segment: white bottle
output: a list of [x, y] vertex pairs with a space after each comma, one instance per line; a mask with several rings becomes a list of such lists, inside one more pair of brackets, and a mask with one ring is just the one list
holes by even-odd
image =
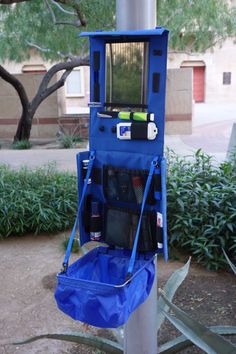
[[[129, 122], [125, 122], [124, 124], [123, 122], [118, 124], [117, 125], [117, 138], [123, 140], [131, 140], [131, 125], [134, 123]], [[158, 131], [158, 129], [155, 123], [151, 122], [150, 121], [147, 125], [147, 135], [146, 139], [149, 140], [153, 140], [156, 138]]]

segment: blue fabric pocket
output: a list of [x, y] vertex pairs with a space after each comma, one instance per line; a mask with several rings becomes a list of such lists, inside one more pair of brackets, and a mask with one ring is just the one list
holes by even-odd
[[127, 281], [125, 279], [127, 272], [131, 252], [123, 249], [112, 249], [105, 247], [97, 247], [68, 267], [67, 272], [58, 274], [58, 284], [55, 293], [55, 297], [58, 307], [65, 313], [74, 319], [102, 328], [115, 328], [124, 324], [128, 319], [131, 313], [141, 304], [145, 301], [149, 294], [153, 284], [155, 273], [154, 258], [153, 254], [137, 254], [137, 258], [135, 262], [135, 266], [132, 277]]

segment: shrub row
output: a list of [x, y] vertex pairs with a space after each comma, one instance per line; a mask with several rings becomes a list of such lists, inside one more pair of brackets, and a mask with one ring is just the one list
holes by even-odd
[[[215, 167], [211, 156], [203, 154], [200, 149], [190, 160], [176, 155], [172, 152], [168, 151], [168, 176], [167, 187], [168, 209], [168, 226], [169, 244], [172, 249], [176, 248], [182, 251], [192, 254], [198, 262], [210, 269], [219, 269], [225, 265], [225, 259], [222, 252], [222, 246], [232, 260], [236, 262], [236, 169], [233, 163], [225, 162]], [[33, 171], [25, 168], [15, 172], [6, 166], [0, 166], [0, 237], [4, 238], [10, 235], [19, 235], [29, 232], [37, 234], [41, 232], [54, 232], [64, 230], [72, 226], [76, 212], [77, 204], [77, 188], [76, 175], [57, 171], [53, 165]]]
[[24, 167], [18, 171], [12, 170], [7, 166], [1, 164], [0, 169], [0, 237], [4, 238], [10, 235], [19, 235], [31, 232], [37, 234], [41, 232], [54, 232], [68, 229], [73, 223], [77, 206], [77, 192], [76, 179], [74, 175], [69, 173], [56, 171], [54, 164], [32, 171]]
[[222, 247], [224, 248], [232, 260], [236, 261], [236, 168], [234, 162], [224, 162], [219, 165], [214, 165], [212, 157], [205, 154], [199, 149], [195, 155], [188, 159], [176, 155], [170, 151], [168, 155], [168, 223], [169, 245], [192, 254], [198, 263], [205, 265], [209, 269], [218, 269], [224, 266], [226, 262], [222, 251]]

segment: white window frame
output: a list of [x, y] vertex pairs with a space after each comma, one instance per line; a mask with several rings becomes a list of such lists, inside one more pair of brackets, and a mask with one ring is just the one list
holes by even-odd
[[[70, 98], [77, 97], [85, 97], [85, 90], [84, 73], [84, 68], [82, 67], [77, 67], [79, 68], [74, 68], [72, 72], [68, 77], [65, 84], [65, 93], [66, 97]], [[70, 79], [70, 75], [74, 72], [75, 72], [78, 71], [80, 72], [80, 88], [78, 88], [78, 92], [70, 93], [69, 94], [67, 86], [68, 84], [68, 80]], [[79, 87], [79, 82], [78, 85]]]

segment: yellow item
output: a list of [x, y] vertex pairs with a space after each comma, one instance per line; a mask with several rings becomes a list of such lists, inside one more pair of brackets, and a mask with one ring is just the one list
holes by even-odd
[[124, 111], [123, 112], [119, 112], [118, 114], [118, 118], [126, 120], [130, 120], [130, 112]]

